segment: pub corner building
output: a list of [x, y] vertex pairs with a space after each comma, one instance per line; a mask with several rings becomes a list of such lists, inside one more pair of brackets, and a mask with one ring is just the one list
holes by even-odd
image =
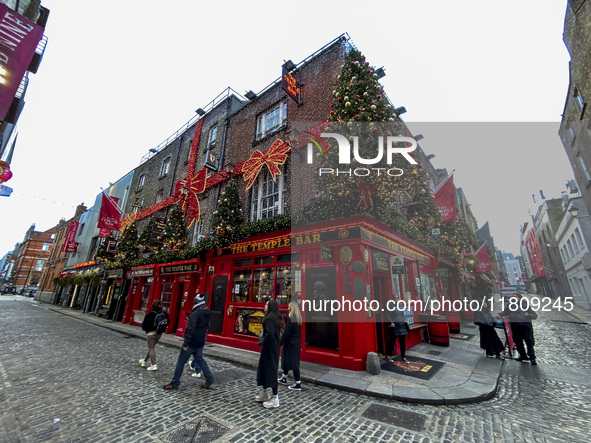
[[[289, 301], [297, 301], [303, 310], [302, 360], [358, 371], [365, 370], [368, 352], [384, 352], [388, 339], [383, 310], [357, 309], [366, 300], [376, 300], [382, 308], [397, 293], [402, 300], [424, 300], [444, 297], [451, 300], [468, 297], [470, 282], [476, 277], [456, 267], [452, 260], [434, 252], [367, 215], [350, 217], [254, 235], [234, 244], [204, 252], [198, 258], [171, 263], [151, 264], [111, 273], [113, 285], [121, 288], [120, 300], [125, 300], [123, 315], [114, 319], [138, 326], [154, 300], [160, 300], [171, 320], [166, 333], [183, 336], [195, 293], [203, 292], [211, 312], [210, 342], [258, 352], [257, 335], [261, 330], [266, 300], [275, 299], [286, 317]], [[243, 215], [249, 223], [289, 212], [296, 200], [308, 197], [290, 189], [287, 177], [292, 177], [301, 155], [296, 146], [282, 141], [297, 139], [292, 133], [297, 122], [317, 122], [325, 120], [333, 97], [334, 84], [352, 44], [347, 34], [343, 34], [298, 64], [284, 63], [282, 77], [258, 94], [248, 93], [246, 99], [232, 94], [201, 109], [193, 133], [170, 144], [138, 167], [131, 183], [132, 194], [125, 209], [139, 225], [181, 202], [186, 215], [208, 227], [223, 185], [230, 178], [238, 179]], [[411, 326], [407, 341], [409, 348], [427, 339], [428, 327], [419, 313], [408, 309], [405, 314]], [[325, 309], [312, 309], [322, 302], [345, 302], [335, 312]], [[163, 184], [171, 189], [170, 197], [155, 198]], [[131, 205], [145, 201], [147, 208], [140, 210]], [[223, 170], [230, 162], [234, 168]], [[149, 174], [150, 168], [160, 173]], [[314, 189], [304, 192], [313, 195]]]

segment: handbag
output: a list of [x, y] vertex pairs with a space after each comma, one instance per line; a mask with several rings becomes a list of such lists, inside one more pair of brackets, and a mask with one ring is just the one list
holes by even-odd
[[264, 338], [263, 332], [261, 330], [258, 335], [258, 340], [257, 344], [262, 347], [263, 346]]

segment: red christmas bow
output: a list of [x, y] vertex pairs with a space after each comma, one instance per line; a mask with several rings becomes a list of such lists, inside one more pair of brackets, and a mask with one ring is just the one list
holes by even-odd
[[257, 177], [263, 166], [263, 165], [267, 165], [274, 181], [275, 181], [275, 177], [281, 173], [278, 166], [284, 164], [291, 149], [291, 146], [281, 140], [277, 139], [267, 151], [263, 152], [256, 150], [249, 159], [245, 161], [241, 168], [244, 176], [244, 180], [248, 182], [246, 189], [250, 189]]
[[[189, 227], [196, 221], [200, 220], [200, 206], [198, 196], [199, 194], [204, 192], [206, 185], [206, 169], [202, 167], [194, 176], [190, 176], [185, 180], [180, 180], [177, 184], [175, 194], [179, 200], [184, 214], [188, 214], [188, 225]], [[179, 190], [184, 186], [189, 189], [187, 193], [184, 197]]]

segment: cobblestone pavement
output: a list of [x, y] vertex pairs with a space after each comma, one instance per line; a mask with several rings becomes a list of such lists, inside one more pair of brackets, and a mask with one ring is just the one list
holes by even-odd
[[81, 321], [26, 301], [15, 301], [1, 297], [2, 345], [0, 349], [0, 442], [175, 442], [208, 441], [243, 442], [323, 442], [388, 441], [397, 442], [562, 441], [589, 442], [588, 425], [591, 419], [591, 379], [587, 375], [591, 366], [591, 326], [578, 323], [567, 314], [547, 315], [536, 323], [538, 367], [507, 360], [503, 366], [498, 394], [492, 399], [481, 403], [455, 406], [426, 406], [365, 397], [318, 386], [307, 386], [299, 393], [280, 387], [280, 408], [268, 410], [252, 400], [256, 392], [254, 371], [221, 361], [209, 360], [217, 382], [211, 389], [200, 389], [203, 380], [193, 378], [185, 371], [179, 391], [165, 392], [161, 386], [170, 381], [178, 353], [177, 349], [157, 345], [158, 371], [148, 372], [136, 363], [147, 352], [144, 341]]

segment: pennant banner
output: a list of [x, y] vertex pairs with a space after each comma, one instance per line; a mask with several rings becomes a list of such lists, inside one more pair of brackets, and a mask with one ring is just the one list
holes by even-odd
[[75, 221], [71, 221], [69, 225], [65, 241], [62, 248], [62, 252], [76, 252], [78, 244], [75, 241], [76, 234], [79, 226], [79, 222]]
[[444, 222], [457, 221], [457, 214], [455, 200], [455, 187], [453, 183], [453, 177], [451, 174], [447, 180], [435, 191], [433, 195], [438, 209], [440, 210], [443, 223]]
[[492, 267], [489, 259], [488, 252], [486, 247], [486, 243], [482, 243], [484, 244], [476, 251], [475, 257], [478, 258], [479, 262], [475, 270], [478, 272], [482, 272], [491, 271]]
[[101, 229], [119, 230], [120, 226], [120, 213], [117, 207], [119, 199], [114, 197], [109, 197], [103, 193], [102, 197], [102, 201], [97, 227]]
[[32, 59], [38, 44], [43, 35], [43, 29], [4, 4], [0, 2], [0, 63], [1, 67], [0, 74], [0, 120], [5, 120], [22, 79]]

